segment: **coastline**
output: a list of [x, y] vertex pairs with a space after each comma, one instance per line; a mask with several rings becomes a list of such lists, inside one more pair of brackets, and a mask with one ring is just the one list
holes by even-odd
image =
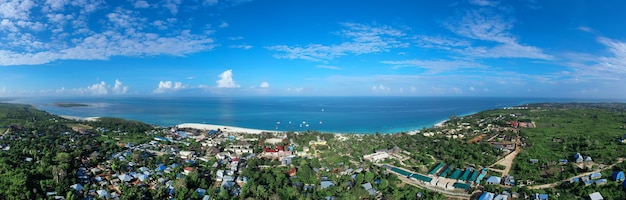
[[256, 129], [247, 128], [231, 126], [219, 125], [210, 124], [194, 123], [183, 123], [175, 126], [175, 127], [180, 128], [189, 128], [203, 130], [221, 130], [222, 132], [233, 133], [241, 133], [256, 134], [260, 134], [264, 132], [279, 133], [284, 131], [275, 131]]

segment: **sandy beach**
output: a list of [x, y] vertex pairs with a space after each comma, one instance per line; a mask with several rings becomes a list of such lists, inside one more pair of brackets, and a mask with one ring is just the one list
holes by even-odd
[[441, 121], [435, 124], [434, 127], [441, 127], [449, 120], [445, 120]]
[[259, 134], [263, 132], [283, 132], [281, 131], [264, 130], [258, 129], [254, 129], [238, 127], [221, 125], [204, 124], [196, 123], [184, 123], [176, 126], [178, 128], [188, 128], [204, 130], [215, 130], [219, 129], [224, 132], [237, 133]]

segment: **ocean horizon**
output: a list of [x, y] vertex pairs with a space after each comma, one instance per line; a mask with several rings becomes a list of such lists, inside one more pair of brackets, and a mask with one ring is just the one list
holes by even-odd
[[[140, 121], [159, 126], [172, 126], [183, 123], [201, 123], [267, 130], [286, 131], [301, 131], [314, 130], [322, 132], [371, 134], [376, 133], [395, 133], [412, 131], [434, 126], [437, 123], [447, 119], [451, 116], [464, 116], [487, 110], [541, 102], [597, 102], [602, 100], [551, 98], [476, 97], [168, 97], [66, 98], [56, 97], [54, 98], [17, 98], [7, 102], [29, 104], [50, 113], [63, 116], [90, 117], [114, 117]], [[58, 102], [67, 103], [79, 103], [89, 105], [84, 107], [60, 107], [53, 104]]]

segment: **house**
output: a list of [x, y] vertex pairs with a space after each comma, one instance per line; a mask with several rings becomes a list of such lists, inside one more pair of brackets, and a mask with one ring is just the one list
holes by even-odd
[[206, 193], [206, 189], [198, 188], [194, 191], [199, 194], [198, 195], [198, 196], [202, 196]]
[[534, 196], [534, 198], [532, 199], [537, 200], [547, 200], [549, 199], [549, 195], [547, 194], [541, 194], [535, 193]]
[[192, 172], [195, 171], [195, 168], [191, 167], [185, 167], [183, 173], [183, 174], [187, 175]]
[[599, 172], [595, 172], [597, 173], [593, 173], [589, 175], [589, 178], [592, 179], [596, 179], [601, 178], [602, 174]]
[[289, 176], [292, 177], [296, 175], [297, 169], [298, 168], [292, 167], [288, 173]]
[[373, 188], [371, 184], [372, 183], [367, 182], [369, 183], [362, 184], [362, 186], [371, 196], [375, 196], [377, 193], [376, 189]]
[[561, 165], [564, 165], [568, 163], [568, 160], [566, 159], [560, 159], [559, 162]]
[[496, 195], [494, 198], [494, 200], [505, 200], [509, 199], [509, 196], [508, 196], [504, 194], [498, 194], [500, 195]]
[[331, 181], [321, 181], [320, 184], [321, 188], [323, 189], [336, 185]]
[[584, 161], [584, 159], [581, 155], [580, 153], [576, 153], [574, 156], [574, 158], [575, 162], [579, 163]]
[[595, 183], [596, 185], [600, 185], [605, 184], [607, 183], [607, 179], [598, 179], [600, 180], [596, 180]]
[[224, 170], [217, 170], [216, 175], [216, 181], [222, 181], [224, 174]]
[[495, 194], [493, 193], [487, 192], [483, 192], [479, 198], [479, 200], [493, 200], [495, 196]]
[[584, 181], [584, 185], [587, 186], [591, 185], [596, 182], [593, 180], [586, 180], [588, 181]]
[[504, 177], [504, 181], [503, 184], [507, 186], [513, 186], [515, 185], [515, 181], [513, 176], [507, 175]]
[[69, 187], [71, 188], [78, 192], [84, 189], [84, 187], [79, 183], [72, 185]]
[[489, 184], [496, 185], [501, 183], [501, 178], [499, 177], [494, 176], [490, 176], [486, 181], [488, 185]]
[[103, 189], [99, 190], [96, 191], [96, 192], [100, 198], [104, 198], [105, 199], [109, 198], [109, 195], [107, 191]]
[[612, 175], [612, 179], [616, 181], [622, 181], [626, 179], [626, 178], [623, 171], [617, 171], [619, 172], [614, 172]]
[[133, 179], [132, 176], [125, 174], [121, 174], [123, 175], [119, 175], [118, 177], [121, 181], [126, 182], [128, 182], [132, 180]]
[[537, 164], [538, 163], [538, 159], [530, 159], [530, 162], [533, 164]]
[[237, 176], [236, 183], [241, 187], [242, 187], [246, 184], [248, 183], [248, 177], [239, 176], [238, 178]]
[[373, 162], [377, 162], [385, 159], [391, 156], [386, 152], [377, 152], [372, 154], [366, 155], [363, 156], [364, 159]]
[[584, 159], [585, 162], [592, 162], [592, 158], [589, 156], [585, 156]]
[[570, 183], [576, 183], [580, 182], [580, 178], [576, 177], [575, 177], [571, 179], [570, 178]]
[[603, 200], [603, 197], [602, 196], [599, 192], [595, 192], [590, 194], [589, 195], [590, 200]]

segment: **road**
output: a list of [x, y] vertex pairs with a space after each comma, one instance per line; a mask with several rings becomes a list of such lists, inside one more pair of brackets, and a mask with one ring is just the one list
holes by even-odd
[[[557, 186], [562, 183], [570, 180], [577, 177], [579, 178], [585, 176], [589, 176], [590, 174], [602, 171], [603, 170], [596, 170], [594, 171], [580, 174], [570, 178], [552, 183], [540, 185], [529, 186], [528, 188], [531, 189], [539, 189], [552, 188]], [[618, 158], [618, 161], [615, 163], [604, 168], [605, 169], [610, 169], [617, 164], [623, 162], [624, 160], [624, 158]]]
[[[514, 160], [521, 150], [521, 146], [520, 137], [518, 134], [516, 141], [516, 146], [515, 150], [500, 160], [489, 166], [490, 170], [495, 171], [501, 172], [503, 176], [508, 175], [511, 169]], [[507, 167], [503, 170], [493, 169], [492, 167], [499, 164]]]

